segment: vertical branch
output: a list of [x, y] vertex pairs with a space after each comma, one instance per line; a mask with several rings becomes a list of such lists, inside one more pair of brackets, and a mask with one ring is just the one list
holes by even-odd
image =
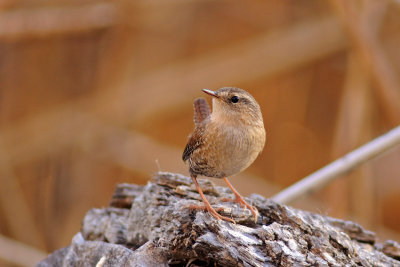
[[367, 25], [363, 25], [354, 7], [354, 2], [350, 1], [336, 0], [330, 0], [344, 24], [353, 43], [360, 61], [371, 75], [372, 80], [376, 86], [376, 94], [381, 107], [391, 124], [396, 126], [400, 121], [400, 84], [391, 67], [383, 51], [373, 33], [368, 29]]
[[[368, 120], [370, 105], [369, 97], [370, 93], [369, 79], [363, 73], [362, 67], [359, 63], [354, 54], [350, 54], [347, 74], [344, 91], [336, 124], [336, 128], [334, 144], [332, 154], [334, 159], [338, 157], [362, 144], [362, 142], [371, 138], [370, 131], [370, 124]], [[346, 175], [346, 179], [337, 180], [329, 187], [327, 196], [329, 203], [335, 203], [334, 216], [344, 217], [350, 214], [354, 215], [364, 222], [372, 222], [371, 211], [374, 206], [370, 183], [373, 183], [368, 178], [370, 175], [370, 167], [364, 166], [350, 174]], [[364, 205], [359, 205], [360, 202], [369, 203]]]
[[[360, 4], [358, 20], [354, 18], [354, 13], [353, 4], [345, 3], [340, 4], [336, 1], [336, 6], [347, 26], [355, 42], [362, 40], [369, 40], [366, 45], [362, 43], [355, 47], [359, 50], [358, 58], [356, 53], [350, 51], [348, 69], [342, 101], [337, 122], [332, 158], [336, 158], [355, 148], [371, 138], [371, 125], [367, 120], [370, 111], [369, 104], [370, 80], [365, 73], [365, 60], [361, 57], [367, 57], [371, 60], [381, 60], [381, 65], [388, 66], [383, 56], [376, 41], [376, 35], [386, 9], [386, 4], [384, 1], [377, 3], [367, 0], [362, 0]], [[351, 214], [364, 223], [372, 223], [374, 219], [373, 212], [375, 209], [375, 202], [373, 190], [374, 186], [371, 177], [371, 166], [364, 166], [350, 174], [346, 175], [346, 179], [339, 180], [335, 182], [329, 187], [327, 196], [329, 203], [335, 203], [334, 215], [341, 217]], [[376, 89], [381, 93], [394, 91], [396, 95], [395, 80], [391, 78], [390, 73], [379, 73], [384, 70], [383, 66], [372, 70], [370, 66], [366, 66], [368, 73], [377, 75], [378, 81], [381, 86]], [[396, 119], [394, 114], [390, 115], [393, 110], [389, 107], [386, 113], [390, 116], [392, 121]], [[384, 101], [385, 95], [384, 94], [379, 98]], [[370, 54], [374, 56], [380, 58], [374, 59]], [[374, 62], [366, 62], [371, 64]]]

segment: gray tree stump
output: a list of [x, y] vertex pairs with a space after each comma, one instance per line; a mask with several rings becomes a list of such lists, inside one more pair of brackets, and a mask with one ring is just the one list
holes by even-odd
[[150, 182], [145, 186], [126, 184], [118, 185], [109, 207], [101, 209], [91, 209], [83, 219], [82, 230], [74, 236], [69, 247], [58, 250], [36, 266], [400, 266], [400, 245], [393, 241], [387, 241], [381, 244], [376, 244], [376, 238], [374, 233], [364, 229], [356, 223], [332, 218], [296, 209], [275, 203], [258, 195], [253, 194], [247, 199], [259, 210], [259, 217], [256, 224], [250, 211], [242, 208], [236, 203], [220, 201], [224, 198], [233, 198], [228, 188], [215, 186], [207, 180], [198, 179], [211, 205], [220, 209], [221, 214], [232, 217], [238, 224], [217, 220], [205, 211], [188, 208], [192, 205], [202, 205], [201, 199], [190, 178], [177, 174], [161, 172], [156, 175], [154, 182]]

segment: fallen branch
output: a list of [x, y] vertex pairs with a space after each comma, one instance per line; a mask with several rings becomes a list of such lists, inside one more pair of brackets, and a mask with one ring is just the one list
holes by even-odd
[[188, 206], [201, 204], [201, 199], [190, 178], [181, 175], [168, 173], [158, 173], [153, 183], [149, 182], [146, 186], [124, 184], [118, 185], [109, 207], [101, 209], [91, 209], [84, 218], [81, 232], [75, 235], [69, 247], [57, 251], [41, 262], [37, 266], [195, 266], [376, 266], [399, 266], [399, 245], [393, 241], [375, 245], [375, 234], [352, 222], [339, 220], [316, 214], [295, 209], [275, 203], [258, 195], [253, 195], [247, 199], [257, 207], [260, 215], [256, 224], [250, 211], [241, 208], [237, 203], [221, 202], [221, 198], [234, 197], [227, 188], [215, 186], [210, 181], [198, 179], [209, 201], [226, 216], [231, 216], [238, 224], [217, 220], [209, 214], [201, 210], [192, 210]]

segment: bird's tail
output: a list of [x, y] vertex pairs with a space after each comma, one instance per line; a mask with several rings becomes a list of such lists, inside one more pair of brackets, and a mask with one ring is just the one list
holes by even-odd
[[210, 109], [210, 108], [205, 98], [198, 98], [194, 100], [194, 122], [196, 125], [200, 123], [209, 116], [211, 112]]

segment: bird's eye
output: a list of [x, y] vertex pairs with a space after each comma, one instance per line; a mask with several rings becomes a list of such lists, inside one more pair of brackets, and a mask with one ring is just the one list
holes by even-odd
[[232, 96], [230, 99], [231, 102], [233, 103], [237, 103], [239, 101], [239, 97], [237, 96]]

